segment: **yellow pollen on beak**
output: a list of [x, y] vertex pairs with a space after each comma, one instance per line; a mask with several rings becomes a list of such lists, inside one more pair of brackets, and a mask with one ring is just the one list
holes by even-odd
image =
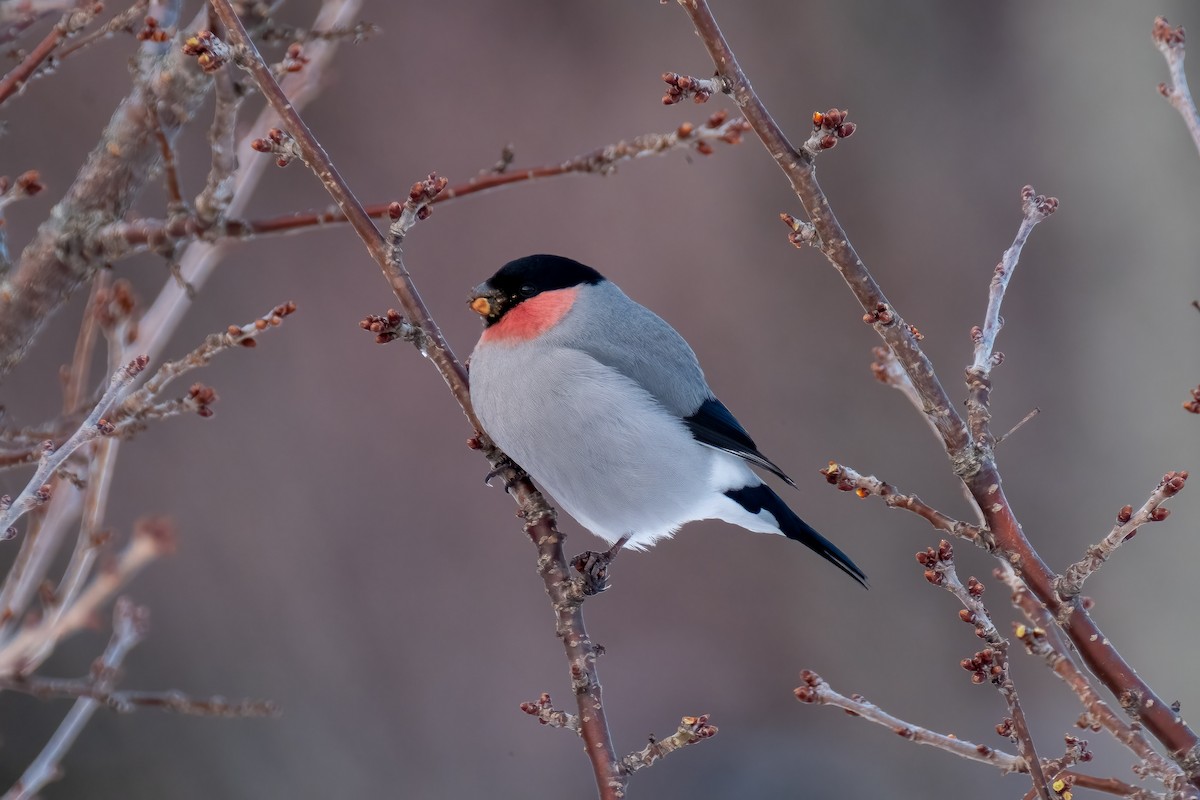
[[492, 310], [492, 305], [488, 298], [482, 296], [474, 299], [470, 302], [470, 308], [482, 316], [488, 316]]

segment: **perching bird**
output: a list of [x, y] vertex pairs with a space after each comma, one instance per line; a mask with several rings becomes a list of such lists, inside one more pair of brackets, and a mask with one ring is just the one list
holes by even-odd
[[865, 586], [865, 575], [845, 554], [796, 515], [749, 467], [763, 468], [796, 486], [782, 470], [759, 452], [753, 440], [709, 388], [693, 350], [671, 326], [587, 265], [555, 255], [532, 255], [509, 263], [471, 293], [470, 307], [484, 318], [485, 328], [470, 359], [470, 389], [473, 406], [487, 434], [585, 528], [616, 547], [600, 556], [600, 573], [621, 545], [643, 550], [690, 521], [715, 518], [758, 532], [778, 533], [804, 544]]

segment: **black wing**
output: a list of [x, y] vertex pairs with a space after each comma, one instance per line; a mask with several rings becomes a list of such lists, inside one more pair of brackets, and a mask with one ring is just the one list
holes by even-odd
[[796, 483], [776, 465], [758, 451], [754, 441], [727, 408], [717, 398], [709, 398], [703, 402], [698, 410], [684, 419], [694, 437], [701, 443], [737, 456], [756, 466], [763, 468], [778, 476], [792, 486], [796, 488]]

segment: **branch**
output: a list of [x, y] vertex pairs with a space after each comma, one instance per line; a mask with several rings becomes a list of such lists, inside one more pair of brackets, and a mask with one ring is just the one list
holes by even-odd
[[[1078, 668], [1063, 637], [1049, 612], [1030, 592], [1010, 566], [1002, 562], [993, 573], [1009, 587], [1012, 604], [1020, 609], [1031, 625], [1016, 625], [1015, 634], [1023, 643], [1030, 654], [1042, 658], [1050, 669], [1075, 693], [1085, 711], [1077, 723], [1078, 727], [1097, 731], [1104, 729], [1139, 758], [1143, 765], [1133, 768], [1139, 776], [1153, 776], [1161, 780], [1174, 795], [1181, 797], [1187, 784], [1181, 769], [1160, 755], [1140, 730], [1127, 723], [1116, 714], [1093, 688], [1090, 678]], [[1188, 797], [1195, 797], [1195, 793], [1188, 793]]]
[[1164, 17], [1160, 16], [1155, 19], [1152, 31], [1153, 41], [1166, 60], [1170, 74], [1170, 84], [1160, 82], [1158, 90], [1180, 114], [1196, 147], [1200, 152], [1200, 117], [1189, 89], [1184, 68], [1185, 48], [1185, 32], [1183, 27], [1172, 28]]
[[901, 737], [915, 743], [932, 746], [969, 760], [992, 765], [999, 768], [1002, 773], [1024, 773], [1028, 771], [1028, 766], [1024, 758], [998, 750], [983, 744], [978, 744], [953, 736], [947, 736], [907, 722], [884, 711], [860, 695], [847, 697], [838, 693], [814, 671], [802, 670], [801, 677], [805, 684], [794, 690], [795, 698], [803, 703], [833, 706], [844, 710], [852, 715], [888, 728]]
[[996, 266], [990, 287], [988, 304], [982, 328], [973, 328], [972, 335], [975, 345], [973, 368], [986, 374], [1003, 359], [1002, 355], [993, 353], [995, 340], [1003, 324], [1000, 311], [1005, 292], [1017, 265], [1023, 248], [1033, 228], [1057, 209], [1059, 203], [1057, 198], [1036, 195], [1033, 187], [1027, 185], [1021, 190], [1023, 218], [1012, 244], [1003, 254], [1001, 260]]
[[197, 699], [177, 690], [156, 692], [144, 691], [113, 691], [101, 686], [93, 679], [54, 679], [35, 676], [23, 676], [0, 680], [0, 690], [16, 691], [41, 699], [91, 699], [118, 713], [130, 713], [142, 708], [152, 708], [184, 715], [229, 718], [264, 717], [278, 716], [279, 708], [275, 702], [255, 699], [228, 700], [219, 696]]
[[216, 400], [215, 392], [199, 384], [193, 385], [186, 397], [180, 400], [160, 401], [162, 393], [171, 382], [192, 370], [205, 366], [221, 352], [235, 347], [254, 348], [257, 344], [257, 336], [266, 331], [279, 326], [285, 318], [295, 312], [296, 306], [290, 301], [275, 307], [266, 314], [254, 321], [241, 326], [231, 325], [222, 333], [209, 335], [202, 344], [182, 358], [164, 363], [139, 389], [128, 396], [112, 416], [115, 435], [126, 435], [144, 427], [146, 421], [185, 412], [194, 412], [203, 417], [212, 416], [211, 404]]
[[813, 151], [794, 148], [755, 93], [718, 26], [706, 0], [680, 0], [716, 67], [717, 75], [792, 186], [804, 206], [823, 254], [840, 273], [866, 313], [864, 317], [890, 348], [916, 390], [922, 412], [937, 431], [953, 467], [981, 511], [986, 528], [996, 537], [997, 555], [1010, 559], [1034, 595], [1050, 609], [1095, 675], [1123, 702], [1122, 706], [1167, 748], [1193, 784], [1200, 787], [1200, 738], [1129, 665], [1078, 602], [1065, 603], [1057, 596], [1056, 576], [1026, 538], [1003, 491], [989, 440], [975, 441], [937, 377], [931, 363], [919, 347], [917, 337], [890, 304], [848, 240], [815, 176]]
[[[706, 155], [713, 152], [712, 143], [737, 144], [748, 125], [743, 119], [719, 111], [701, 125], [684, 123], [671, 133], [642, 135], [594, 150], [559, 163], [525, 168], [506, 168], [503, 172], [488, 171], [457, 185], [448, 186], [430, 202], [436, 204], [542, 179], [571, 175], [611, 175], [626, 161], [690, 150]], [[260, 220], [224, 218], [208, 222], [201, 216], [202, 203], [197, 200], [197, 216], [181, 216], [168, 219], [139, 219], [118, 221], [105, 226], [97, 235], [107, 256], [115, 259], [178, 242], [195, 241], [249, 240], [260, 236], [294, 233], [348, 222], [346, 215], [337, 207], [319, 211], [298, 212]], [[367, 216], [374, 220], [388, 217], [390, 202], [364, 206]], [[268, 152], [272, 152], [269, 140], [261, 140]]]
[[78, 596], [74, 603], [64, 608], [62, 612], [33, 625], [27, 625], [0, 647], [0, 677], [13, 677], [31, 672], [52, 650], [56, 643], [71, 634], [92, 624], [99, 609], [150, 562], [173, 551], [175, 547], [174, 531], [165, 520], [146, 519], [135, 524], [131, 540], [118, 557], [112, 567], [99, 573]]
[[[538, 547], [538, 567], [556, 615], [558, 633], [563, 642], [579, 710], [581, 730], [602, 800], [617, 800], [623, 793], [624, 785], [608, 729], [595, 660], [598, 652], [587, 634], [562, 547], [562, 536], [555, 526], [555, 514], [529, 480], [481, 434], [471, 439], [503, 477], [524, 518], [525, 529]], [[311, 166], [385, 275], [410, 323], [422, 329], [424, 351], [440, 373], [476, 431], [481, 429], [470, 402], [466, 370], [455, 356], [420, 297], [400, 255], [399, 242], [388, 245], [306, 125], [280, 89], [269, 68], [248, 37], [229, 0], [212, 0], [212, 6], [233, 42], [235, 63], [248, 71], [297, 144], [305, 162]]]
[[1010, 673], [1008, 642], [999, 632], [981, 599], [984, 592], [984, 585], [972, 576], [965, 586], [957, 576], [953, 558], [953, 549], [948, 541], [942, 540], [936, 550], [932, 547], [917, 553], [917, 561], [926, 568], [924, 575], [928, 583], [945, 588], [957, 597], [964, 607], [965, 613], [959, 613], [962, 621], [974, 625], [976, 635], [990, 645], [970, 659], [964, 659], [960, 664], [972, 674], [972, 681], [977, 684], [989, 681], [995, 686], [1007, 704], [1011, 722], [1011, 732], [1019, 753], [1026, 763], [1037, 796], [1050, 800], [1050, 787], [1037, 754], [1031, 732]]
[[1072, 564], [1058, 580], [1058, 592], [1065, 601], [1079, 595], [1086, 580], [1103, 565], [1122, 544], [1132, 538], [1143, 524], [1165, 520], [1171, 512], [1162, 505], [1185, 487], [1188, 471], [1172, 472], [1166, 474], [1141, 508], [1134, 512], [1131, 506], [1125, 505], [1117, 515], [1116, 523], [1108, 535], [1097, 544], [1089, 546], [1084, 558]]
[[626, 756], [621, 761], [621, 769], [624, 775], [631, 775], [638, 770], [651, 766], [655, 762], [684, 747], [710, 738], [718, 733], [718, 727], [709, 724], [709, 715], [683, 717], [676, 732], [665, 739], [657, 740], [652, 737], [649, 743], [642, 749]]
[[32, 49], [19, 64], [10, 70], [0, 81], [0, 105], [21, 91], [42, 63], [65, 41], [88, 25], [103, 8], [102, 4], [84, 0], [78, 0], [76, 8], [66, 13], [37, 46]]
[[90, 254], [90, 236], [97, 226], [122, 218], [150, 177], [161, 156], [150, 114], [157, 107], [165, 136], [171, 142], [203, 102], [210, 81], [187, 62], [178, 49], [150, 42], [144, 44], [134, 88], [117, 108], [99, 142], [69, 188], [23, 252], [18, 267], [9, 279], [0, 283], [0, 381], [15, 365], [52, 314], [91, 276], [99, 263]]
[[[61, 774], [59, 764], [93, 714], [102, 705], [99, 700], [88, 697], [80, 697], [38, 757], [33, 761], [14, 785], [4, 796], [2, 800], [25, 800], [36, 795], [42, 788]], [[112, 637], [103, 655], [98, 659], [94, 669], [96, 692], [111, 693], [125, 655], [144, 638], [148, 623], [148, 611], [144, 608], [135, 606], [125, 597], [115, 605]]]
[[1004, 253], [994, 272], [989, 289], [989, 298], [982, 328], [975, 326], [971, 332], [975, 347], [973, 364], [965, 371], [969, 393], [967, 405], [969, 426], [972, 439], [978, 446], [993, 447], [996, 443], [990, 431], [990, 370], [1003, 362], [1003, 353], [993, 351], [996, 338], [1003, 324], [1000, 312], [1005, 293], [1027, 238], [1037, 224], [1055, 211], [1059, 203], [1057, 198], [1036, 195], [1032, 186], [1026, 185], [1021, 190], [1023, 218], [1013, 243]]
[[26, 486], [15, 500], [5, 497], [0, 500], [0, 538], [12, 538], [17, 534], [12, 524], [30, 510], [49, 501], [50, 497], [49, 481], [70, 455], [90, 441], [113, 432], [113, 425], [102, 416], [116, 402], [138, 374], [145, 368], [147, 361], [146, 356], [139, 356], [116, 372], [111, 378], [107, 389], [96, 406], [77, 431], [61, 447], [46, 449], [41, 458], [37, 469]]
[[936, 529], [971, 542], [989, 551], [994, 545], [988, 533], [977, 526], [955, 519], [928, 505], [915, 495], [904, 494], [891, 485], [873, 476], [864, 476], [849, 467], [831, 461], [820, 473], [840, 491], [852, 491], [860, 498], [874, 496], [881, 497], [889, 508], [899, 508], [910, 511], [926, 520]]

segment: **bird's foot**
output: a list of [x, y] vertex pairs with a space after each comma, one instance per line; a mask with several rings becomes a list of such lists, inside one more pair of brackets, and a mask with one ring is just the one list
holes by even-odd
[[[518, 466], [512, 459], [505, 455], [499, 465], [485, 475], [484, 483], [490, 487], [491, 481], [505, 471], [511, 469], [518, 469]], [[506, 493], [511, 493], [511, 484], [507, 479], [504, 484], [504, 489]]]
[[578, 582], [582, 591], [585, 596], [594, 596], [609, 588], [608, 577], [608, 567], [614, 561], [617, 554], [629, 540], [630, 534], [625, 534], [612, 545], [608, 550], [600, 552], [592, 551], [586, 551], [574, 557], [571, 562], [572, 566], [579, 574]]

